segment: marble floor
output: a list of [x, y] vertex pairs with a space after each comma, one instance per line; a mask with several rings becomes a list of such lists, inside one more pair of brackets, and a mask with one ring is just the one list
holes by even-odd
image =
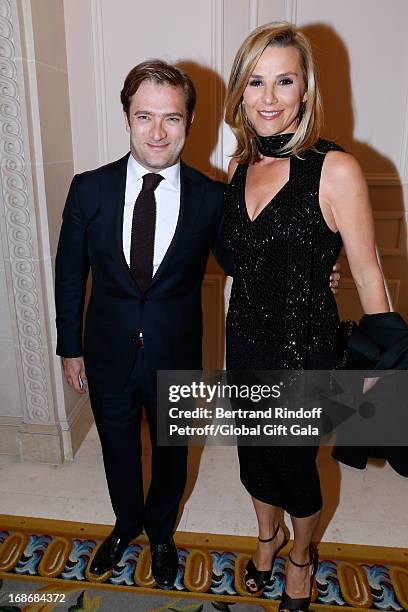
[[[402, 547], [408, 547], [408, 480], [380, 462], [372, 463], [363, 471], [341, 466], [331, 458], [329, 447], [322, 447], [319, 452], [319, 465], [325, 504], [318, 536], [322, 541]], [[114, 519], [109, 500], [102, 462], [101, 450], [95, 427], [92, 427], [72, 463], [57, 466], [29, 463], [21, 463], [12, 457], [0, 456], [0, 513], [110, 524]], [[239, 481], [236, 451], [233, 447], [210, 447], [191, 449], [190, 454], [188, 482], [178, 529], [182, 531], [247, 535], [256, 535], [256, 520], [250, 499]], [[144, 452], [144, 470], [149, 473], [149, 447], [146, 442]]]

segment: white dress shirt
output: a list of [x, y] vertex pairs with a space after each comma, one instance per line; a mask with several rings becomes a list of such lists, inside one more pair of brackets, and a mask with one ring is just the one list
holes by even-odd
[[[174, 165], [159, 172], [164, 179], [159, 184], [154, 193], [156, 201], [156, 224], [153, 263], [153, 275], [155, 274], [165, 255], [173, 238], [178, 220], [180, 205], [180, 161]], [[131, 154], [128, 158], [123, 223], [123, 250], [127, 264], [130, 266], [131, 231], [134, 205], [143, 185], [143, 176], [150, 172], [135, 160]]]

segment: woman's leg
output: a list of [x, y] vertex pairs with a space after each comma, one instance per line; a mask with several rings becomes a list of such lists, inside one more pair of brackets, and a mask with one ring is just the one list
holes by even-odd
[[[258, 571], [270, 571], [272, 564], [272, 560], [276, 552], [283, 544], [285, 540], [285, 533], [282, 527], [278, 530], [279, 516], [281, 509], [276, 506], [271, 505], [252, 497], [252, 501], [256, 512], [258, 523], [258, 530], [259, 538], [256, 551], [252, 556], [253, 563]], [[253, 579], [249, 578], [245, 581], [250, 590], [256, 590], [256, 585]], [[271, 540], [267, 542], [261, 542], [260, 540]]]
[[278, 520], [280, 509], [276, 506], [271, 505], [252, 497], [252, 504], [253, 502], [258, 522], [258, 545], [255, 552], [252, 556], [252, 560], [247, 565], [247, 574], [245, 580], [245, 585], [249, 592], [255, 593], [265, 585], [264, 580], [269, 580], [270, 575], [261, 577], [264, 571], [266, 575], [271, 571], [274, 556], [285, 542], [286, 536], [284, 531]]
[[[320, 510], [313, 515], [303, 518], [291, 517], [294, 533], [294, 542], [290, 554], [293, 561], [300, 565], [308, 563], [310, 559], [310, 554], [309, 547], [312, 541], [314, 532], [319, 520]], [[312, 569], [311, 564], [301, 568], [292, 563], [288, 560], [286, 568], [286, 580], [285, 589], [287, 594], [293, 598], [299, 598], [308, 597], [310, 593], [310, 584]]]

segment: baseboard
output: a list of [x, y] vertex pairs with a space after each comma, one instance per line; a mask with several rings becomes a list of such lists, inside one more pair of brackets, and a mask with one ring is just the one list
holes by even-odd
[[17, 434], [22, 422], [22, 418], [18, 417], [0, 416], [0, 455], [10, 455], [18, 457], [19, 455], [19, 443]]
[[76, 405], [69, 416], [68, 421], [61, 423], [61, 426], [65, 461], [73, 461], [75, 455], [80, 447], [88, 432], [94, 422], [94, 419], [88, 397], [83, 397]]

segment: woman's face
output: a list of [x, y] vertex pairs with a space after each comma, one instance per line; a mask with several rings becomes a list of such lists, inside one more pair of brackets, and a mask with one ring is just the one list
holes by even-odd
[[293, 132], [297, 129], [299, 111], [302, 103], [306, 98], [305, 88], [298, 50], [294, 46], [284, 47], [276, 47], [270, 46], [265, 49], [255, 67], [243, 94], [243, 102], [247, 116], [258, 134], [262, 136], [268, 136], [283, 133]]

